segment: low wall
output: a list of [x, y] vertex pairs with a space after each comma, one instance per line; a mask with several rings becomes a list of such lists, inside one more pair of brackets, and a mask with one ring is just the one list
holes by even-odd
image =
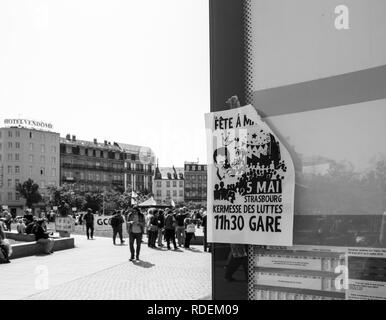
[[11, 239], [17, 241], [31, 242], [35, 241], [35, 236], [32, 234], [21, 234], [14, 232], [8, 232], [6, 231], [4, 232], [7, 239]]
[[[43, 249], [42, 245], [37, 243], [35, 240], [35, 236], [26, 234], [20, 234], [12, 232], [5, 232], [6, 238], [11, 239], [17, 241], [24, 241], [24, 243], [18, 243], [12, 245], [12, 250], [13, 252], [10, 259], [14, 259], [29, 256], [41, 254], [43, 253]], [[54, 240], [54, 244], [53, 251], [58, 251], [63, 250], [70, 249], [75, 247], [74, 242], [74, 238], [68, 237], [61, 238], [50, 238]]]

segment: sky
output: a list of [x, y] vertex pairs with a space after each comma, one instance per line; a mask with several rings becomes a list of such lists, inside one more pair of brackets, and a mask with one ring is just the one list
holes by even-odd
[[1, 0], [0, 5], [0, 121], [2, 126], [4, 118], [25, 118], [53, 123], [55, 131], [63, 137], [67, 134], [75, 135], [79, 139], [129, 143], [151, 147], [159, 160], [160, 166], [171, 166], [182, 167], [185, 161], [198, 161], [206, 164], [206, 150], [204, 114], [209, 111], [209, 6], [207, 0], [149, 0], [145, 1], [105, 0], [72, 0], [60, 1], [38, 0]]

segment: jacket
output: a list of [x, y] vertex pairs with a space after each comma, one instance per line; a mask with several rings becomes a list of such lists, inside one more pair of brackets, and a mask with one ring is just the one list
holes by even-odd
[[138, 214], [138, 223], [141, 229], [141, 233], [144, 233], [145, 221], [144, 215], [140, 213], [131, 212], [128, 216], [127, 219], [127, 231], [128, 233], [132, 233], [132, 223], [134, 220], [134, 215], [137, 214]]
[[92, 224], [94, 223], [94, 215], [91, 213], [90, 212], [86, 213], [83, 217], [83, 219], [86, 223], [87, 224], [91, 225]]
[[173, 214], [170, 213], [166, 215], [165, 222], [165, 229], [170, 230], [174, 230], [175, 228], [175, 219], [173, 215]]

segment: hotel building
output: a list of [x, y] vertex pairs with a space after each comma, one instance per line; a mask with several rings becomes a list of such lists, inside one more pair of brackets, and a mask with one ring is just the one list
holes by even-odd
[[25, 201], [16, 191], [16, 185], [30, 179], [39, 185], [39, 190], [43, 197], [46, 195], [48, 185], [59, 186], [59, 165], [60, 161], [59, 148], [59, 133], [52, 132], [47, 130], [40, 130], [39, 123], [23, 120], [14, 121], [4, 120], [5, 127], [0, 128], [0, 204], [9, 210], [13, 216], [22, 215]]

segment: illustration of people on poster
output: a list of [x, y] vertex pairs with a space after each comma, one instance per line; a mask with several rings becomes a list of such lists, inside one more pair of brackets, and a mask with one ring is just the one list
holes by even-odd
[[261, 118], [253, 106], [249, 105], [244, 107], [218, 112], [210, 113], [205, 115], [207, 136], [208, 174], [208, 242], [292, 246], [293, 230], [295, 172], [292, 160], [289, 153], [274, 133]]

